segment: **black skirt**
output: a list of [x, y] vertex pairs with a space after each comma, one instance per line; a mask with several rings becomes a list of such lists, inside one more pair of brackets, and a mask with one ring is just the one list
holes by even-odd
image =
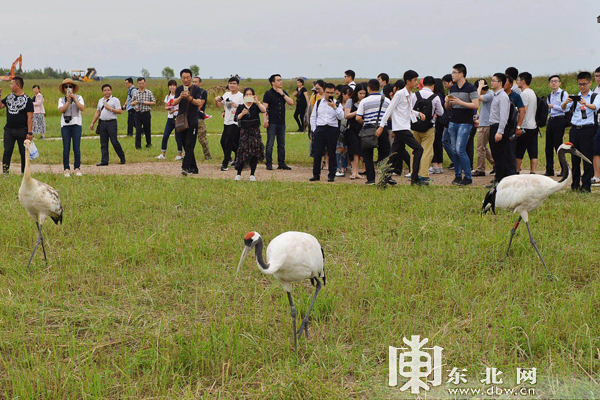
[[348, 148], [348, 154], [351, 156], [356, 155], [361, 156], [361, 145], [360, 140], [359, 133], [356, 129], [350, 128], [345, 131], [346, 144]]
[[259, 127], [255, 127], [251, 128], [241, 128], [240, 134], [239, 147], [237, 153], [237, 163], [242, 166], [247, 162], [249, 162], [252, 157], [256, 157], [258, 162], [261, 162], [264, 158], [264, 146]]

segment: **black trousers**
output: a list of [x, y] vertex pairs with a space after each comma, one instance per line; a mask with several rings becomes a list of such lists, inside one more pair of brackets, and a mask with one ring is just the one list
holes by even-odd
[[443, 134], [445, 129], [444, 125], [436, 121], [435, 125], [435, 138], [433, 146], [434, 154], [432, 161], [434, 163], [443, 163], [443, 150], [444, 152], [442, 141]]
[[182, 170], [190, 173], [197, 174], [199, 170], [197, 164], [194, 151], [197, 140], [198, 125], [190, 125], [188, 129], [184, 131], [179, 134], [181, 139], [182, 144], [185, 152], [182, 162]]
[[[367, 181], [372, 182], [375, 180], [375, 171], [373, 157], [374, 159], [374, 149], [361, 149], [361, 153], [365, 167], [366, 173]], [[382, 160], [389, 156], [390, 152], [389, 134], [386, 128], [383, 132], [378, 139], [378, 158]]]
[[[593, 158], [593, 141], [596, 131], [595, 125], [588, 125], [581, 128], [571, 127], [569, 134], [569, 140], [575, 147], [578, 150], [591, 161]], [[593, 165], [583, 161], [583, 166], [584, 172], [582, 177], [581, 174], [581, 163], [582, 161], [580, 157], [572, 155], [572, 167], [573, 181], [571, 185], [571, 189], [578, 189], [581, 185], [581, 189], [585, 191], [591, 191], [591, 179], [594, 175]]]
[[490, 127], [489, 143], [492, 156], [494, 160], [496, 173], [495, 174], [495, 182], [499, 183], [504, 177], [511, 175], [510, 170], [510, 141], [506, 133], [499, 142], [496, 142], [495, 137], [496, 133], [498, 132], [499, 124], [492, 124]]
[[128, 110], [127, 127], [127, 136], [133, 136], [135, 124], [135, 111], [132, 107], [132, 109]]
[[118, 140], [117, 133], [118, 129], [117, 120], [109, 120], [107, 121], [102, 121], [100, 127], [99, 134], [100, 132], [101, 158], [101, 163], [105, 164], [109, 164], [109, 154], [108, 147], [109, 139], [117, 155], [121, 161], [125, 161], [125, 155], [121, 145]]
[[318, 126], [313, 133], [312, 143], [313, 149], [313, 177], [320, 177], [321, 165], [322, 157], [326, 147], [329, 158], [328, 163], [329, 170], [328, 178], [334, 180], [337, 166], [336, 149], [337, 141], [339, 137], [339, 127], [323, 126]]
[[25, 151], [24, 142], [26, 138], [27, 134], [27, 128], [21, 129], [13, 129], [4, 127], [4, 142], [3, 165], [3, 172], [8, 173], [14, 148], [15, 143], [17, 143], [21, 159], [21, 172], [24, 173], [25, 163]]
[[298, 131], [303, 132], [304, 132], [305, 129], [304, 120], [305, 115], [307, 106], [305, 105], [303, 106], [297, 106], [294, 114], [294, 118], [296, 122], [298, 125]]
[[[554, 175], [554, 158], [559, 146], [563, 143], [563, 139], [567, 122], [566, 117], [551, 117], [548, 121], [546, 131], [545, 151], [546, 161], [546, 174], [550, 175]], [[561, 171], [562, 175], [565, 171]]]
[[473, 126], [470, 133], [469, 139], [467, 143], [466, 151], [470, 162], [470, 166], [472, 172], [473, 169], [474, 157], [474, 139], [476, 135], [477, 129], [474, 125]]
[[410, 130], [401, 130], [399, 131], [394, 131], [394, 141], [392, 145], [392, 164], [394, 164], [398, 158], [399, 150], [404, 148], [404, 145], [408, 145], [413, 151], [413, 160], [412, 169], [411, 182], [415, 182], [419, 180], [419, 176], [418, 174], [423, 153], [423, 148], [415, 138]]
[[232, 151], [236, 155], [239, 145], [240, 129], [236, 123], [231, 125], [224, 125], [224, 127], [220, 143], [223, 151], [224, 157], [222, 164], [223, 167], [227, 167], [232, 158], [231, 155]]
[[141, 149], [141, 139], [142, 129], [144, 132], [146, 141], [146, 145], [151, 145], [151, 114], [148, 110], [147, 112], [136, 112], [135, 115], [136, 132], [135, 137], [135, 145], [137, 149]]

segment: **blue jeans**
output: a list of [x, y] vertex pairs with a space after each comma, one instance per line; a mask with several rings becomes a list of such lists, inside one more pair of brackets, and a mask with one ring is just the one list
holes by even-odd
[[453, 158], [455, 174], [458, 177], [462, 177], [462, 173], [464, 172], [464, 177], [468, 179], [472, 179], [470, 161], [466, 149], [470, 136], [471, 130], [473, 125], [466, 123], [461, 124], [450, 122], [448, 130], [452, 147], [455, 152]]
[[448, 127], [446, 127], [443, 132], [442, 139], [442, 143], [443, 147], [445, 150], [452, 163], [454, 163], [455, 153], [454, 149], [453, 149]]
[[69, 125], [61, 127], [61, 134], [63, 142], [63, 166], [66, 171], [70, 169], [69, 157], [70, 159], [70, 151], [71, 141], [73, 142], [74, 162], [74, 169], [79, 169], [81, 161], [81, 155], [80, 148], [82, 133], [82, 125]]
[[[166, 153], [169, 138], [171, 134], [175, 129], [175, 118], [168, 118], [165, 126], [163, 136], [161, 150]], [[181, 139], [179, 134], [175, 130], [175, 138], [177, 146], [178, 152], [181, 153], [182, 151], [182, 144]]]
[[[336, 150], [336, 157], [338, 170], [340, 170], [344, 169], [348, 167], [348, 153], [343, 151], [343, 149], [347, 147], [338, 140]], [[342, 153], [337, 152], [337, 148], [342, 148]]]
[[279, 166], [285, 165], [285, 135], [286, 133], [285, 128], [285, 124], [281, 124], [277, 125], [273, 124], [269, 124], [267, 131], [266, 159], [266, 165], [272, 165], [272, 155], [275, 139], [277, 137], [277, 144], [278, 162]]

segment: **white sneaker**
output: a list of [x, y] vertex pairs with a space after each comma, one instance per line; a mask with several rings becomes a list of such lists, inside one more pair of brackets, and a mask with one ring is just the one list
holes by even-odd
[[81, 171], [79, 170], [75, 170], [74, 175], [78, 177], [81, 177], [82, 175]]
[[432, 174], [436, 173], [435, 170], [436, 172], [436, 168], [432, 167], [431, 166], [428, 170], [429, 173]]
[[345, 175], [343, 171], [341, 170], [337, 170], [336, 174], [334, 175], [337, 177], [344, 177]]
[[410, 171], [409, 173], [405, 175], [405, 178], [411, 178], [412, 174]]
[[240, 181], [242, 180], [242, 176], [240, 175], [236, 175], [235, 180], [236, 181]]
[[160, 155], [156, 157], [156, 159], [161, 160], [162, 160], [166, 159], [165, 155], [161, 153]]
[[64, 176], [66, 177], [70, 177], [71, 175], [70, 176], [70, 172], [69, 170], [65, 170], [64, 172]]
[[179, 161], [183, 159], [183, 157], [179, 155], [178, 154], [175, 158], [175, 161]]
[[591, 184], [594, 186], [599, 186], [600, 184], [600, 178], [592, 177], [591, 180]]
[[250, 175], [249, 180], [252, 181], [256, 181], [256, 179], [254, 175]]

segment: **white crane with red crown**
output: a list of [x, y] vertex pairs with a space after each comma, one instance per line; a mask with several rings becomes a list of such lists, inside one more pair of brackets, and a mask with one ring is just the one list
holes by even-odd
[[30, 150], [31, 140], [24, 140], [25, 152], [25, 167], [21, 186], [18, 193], [18, 197], [20, 202], [27, 212], [36, 223], [38, 230], [38, 238], [35, 246], [27, 265], [27, 269], [31, 263], [38, 246], [41, 243], [44, 255], [44, 259], [47, 265], [47, 260], [42, 231], [42, 226], [48, 216], [57, 224], [62, 223], [63, 211], [60, 199], [56, 190], [50, 186], [46, 184], [31, 178], [30, 161]]
[[[238, 265], [237, 273], [247, 255], [254, 249], [257, 263], [261, 272], [267, 275], [272, 275], [279, 281], [286, 292], [289, 301], [293, 323], [294, 343], [297, 352], [297, 339], [301, 337], [303, 331], [308, 339], [308, 320], [309, 316], [321, 287], [320, 277], [323, 281], [323, 285], [327, 284], [324, 269], [324, 254], [321, 246], [317, 239], [308, 233], [289, 231], [279, 235], [271, 241], [267, 248], [266, 256], [267, 262], [263, 259], [263, 240], [260, 234], [253, 232], [246, 233], [244, 240], [245, 247]], [[292, 284], [293, 284], [310, 278], [312, 285], [316, 286], [314, 295], [306, 315], [302, 321], [300, 328], [296, 331], [296, 310], [291, 297]]]
[[522, 219], [526, 223], [531, 243], [548, 273], [552, 277], [532, 235], [528, 220], [528, 214], [538, 209], [549, 196], [569, 186], [572, 182], [572, 172], [566, 160], [566, 153], [571, 153], [573, 157], [579, 157], [590, 164], [592, 162], [576, 149], [572, 143], [567, 142], [558, 147], [557, 153], [562, 169], [569, 172], [558, 182], [546, 176], [534, 174], [518, 175], [509, 176], [504, 178], [486, 194], [482, 207], [482, 215], [490, 210], [495, 214], [495, 207], [512, 211], [520, 215], [511, 232], [505, 259], [508, 255], [513, 238]]

